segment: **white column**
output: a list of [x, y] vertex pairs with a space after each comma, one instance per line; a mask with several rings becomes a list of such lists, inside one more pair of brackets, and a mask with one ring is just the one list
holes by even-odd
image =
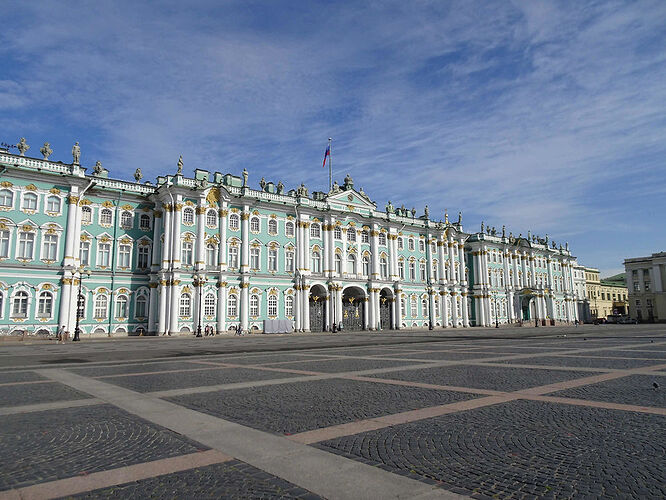
[[390, 269], [390, 277], [391, 281], [395, 281], [399, 279], [398, 273], [398, 269], [397, 262], [398, 264], [397, 236], [394, 229], [391, 228], [388, 237], [388, 241]]
[[170, 313], [169, 330], [170, 334], [177, 334], [180, 332], [178, 315], [179, 311], [180, 297], [180, 280], [176, 279], [176, 275], [174, 275], [171, 286], [171, 302]]
[[378, 238], [379, 234], [378, 227], [377, 223], [372, 223], [370, 234], [371, 254], [371, 280], [379, 280], [380, 277], [379, 272], [379, 255]]
[[439, 292], [440, 294], [440, 305], [441, 321], [443, 328], [449, 328], [448, 319], [448, 300], [447, 302], [448, 291], [443, 290]]
[[443, 284], [446, 282], [445, 265], [445, 254], [444, 249], [446, 242], [441, 240], [438, 238], [437, 244], [438, 260], [438, 264], [439, 284]]
[[218, 282], [217, 305], [217, 322], [216, 327], [218, 335], [219, 334], [225, 333], [227, 329], [226, 323], [226, 319], [227, 291], [227, 283], [220, 278], [221, 282]]
[[[294, 303], [294, 319], [295, 331], [302, 331], [302, 324], [301, 320], [302, 314], [302, 308], [301, 287], [298, 282], [294, 287], [295, 288]], [[296, 259], [298, 262], [298, 258], [296, 255]]]
[[395, 303], [394, 301], [395, 308], [394, 312], [395, 322], [395, 329], [402, 329], [402, 311], [401, 307], [402, 293], [402, 289], [396, 289], [394, 293], [395, 295]]
[[309, 302], [309, 298], [310, 294], [309, 290], [311, 286], [306, 284], [304, 279], [302, 292], [303, 308], [303, 331], [308, 332], [310, 331]]
[[477, 303], [477, 319], [478, 325], [483, 327], [487, 326], [486, 312], [484, 292], [480, 291], [481, 296], [476, 299]]
[[369, 327], [368, 322], [369, 297], [366, 295], [363, 300], [364, 300], [363, 317], [363, 326], [366, 331]]
[[459, 281], [462, 282], [467, 283], [467, 277], [465, 272], [466, 264], [466, 260], [463, 240], [461, 239], [458, 243], [458, 254], [460, 265], [460, 272]]
[[451, 292], [452, 324], [453, 328], [457, 328], [458, 326], [458, 306], [457, 308], [458, 301], [458, 297], [459, 299], [457, 292], [453, 291], [455, 292]]
[[218, 210], [219, 220], [218, 231], [220, 243], [219, 244], [218, 261], [220, 268], [220, 272], [226, 272], [228, 264], [226, 261], [228, 256], [227, 241], [227, 231], [228, 221], [227, 217], [228, 213], [226, 201], [223, 201], [221, 210]]
[[248, 205], [243, 205], [243, 211], [241, 214], [241, 264], [240, 268], [242, 273], [246, 273], [249, 272], [249, 220], [250, 214]]
[[166, 285], [166, 281], [162, 278], [159, 283], [160, 287], [158, 302], [159, 300], [159, 310], [157, 327], [157, 331], [158, 335], [162, 335], [168, 332], [167, 320], [167, 316], [166, 311], [167, 311], [168, 293], [168, 289]]
[[[164, 217], [163, 221], [164, 227], [164, 240], [162, 247], [161, 268], [167, 270], [170, 268], [169, 264], [172, 258], [172, 246], [171, 242], [173, 230], [172, 223], [172, 211], [173, 207], [170, 205], [164, 205]], [[161, 244], [157, 240], [155, 244]]]
[[240, 286], [241, 286], [241, 297], [240, 320], [240, 325], [243, 332], [248, 332], [249, 320], [249, 282], [242, 282]]
[[158, 283], [154, 282], [149, 282], [150, 292], [149, 297], [148, 320], [148, 333], [155, 333], [157, 330], [157, 289]]
[[199, 201], [199, 206], [196, 207], [197, 232], [196, 237], [196, 249], [195, 270], [205, 270], [205, 244], [204, 240], [205, 236], [205, 215], [206, 209], [203, 205], [205, 199], [201, 198]]
[[75, 266], [75, 250], [79, 245], [79, 238], [75, 235], [80, 232], [80, 224], [77, 224], [78, 220], [79, 207], [78, 186], [72, 186], [70, 194], [67, 198], [68, 207], [67, 224], [65, 238], [65, 255], [63, 265], [65, 266]]
[[181, 267], [182, 244], [181, 241], [181, 227], [182, 205], [182, 196], [177, 194], [175, 198], [176, 202], [172, 216], [172, 233], [171, 241], [172, 251], [171, 255], [173, 268], [177, 269]]
[[159, 210], [153, 210], [153, 240], [152, 253], [151, 270], [155, 272], [160, 269], [161, 249], [161, 241], [163, 217], [162, 218], [163, 212]]
[[465, 291], [461, 293], [461, 301], [463, 320], [463, 327], [467, 328], [468, 326], [469, 328], [469, 314], [467, 304], [467, 292]]
[[435, 303], [435, 294], [438, 292], [429, 289], [429, 309], [430, 315], [429, 313], [428, 321], [432, 323], [432, 327], [434, 328], [436, 324], [438, 311], [436, 310]]

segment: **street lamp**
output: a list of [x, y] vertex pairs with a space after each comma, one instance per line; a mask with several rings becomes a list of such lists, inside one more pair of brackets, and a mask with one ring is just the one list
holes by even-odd
[[198, 321], [197, 332], [196, 337], [202, 337], [201, 328], [202, 330], [201, 320], [202, 322], [203, 305], [202, 301], [203, 287], [207, 280], [205, 276], [201, 274], [195, 275], [195, 283], [199, 290], [198, 311]]
[[498, 315], [498, 294], [496, 290], [495, 292], [494, 290], [493, 295], [495, 302], [495, 317], [496, 321], [495, 328], [499, 328]]
[[73, 341], [80, 341], [80, 320], [83, 315], [83, 311], [84, 299], [82, 293], [82, 283], [84, 276], [88, 279], [91, 275], [91, 270], [84, 270], [82, 266], [78, 269], [79, 273], [79, 283], [77, 299], [76, 322], [75, 331]]

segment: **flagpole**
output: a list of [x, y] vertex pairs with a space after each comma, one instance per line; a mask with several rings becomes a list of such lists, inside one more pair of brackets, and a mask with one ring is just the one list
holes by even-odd
[[332, 191], [332, 151], [331, 147], [332, 139], [330, 138], [328, 139], [329, 143], [329, 192]]

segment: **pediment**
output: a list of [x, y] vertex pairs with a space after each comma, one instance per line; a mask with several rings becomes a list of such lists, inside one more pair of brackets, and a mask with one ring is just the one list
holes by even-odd
[[331, 208], [350, 212], [349, 207], [356, 209], [374, 210], [376, 208], [374, 204], [364, 196], [353, 189], [349, 189], [337, 193], [328, 195], [327, 200]]

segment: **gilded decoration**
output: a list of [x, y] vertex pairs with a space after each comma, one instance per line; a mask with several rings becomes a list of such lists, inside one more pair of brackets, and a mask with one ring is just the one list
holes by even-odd
[[241, 219], [244, 220], [248, 220], [250, 216], [250, 214], [246, 212], [243, 212], [241, 215]]
[[185, 206], [186, 205], [191, 207], [195, 205], [191, 200], [186, 200], [185, 202]]
[[73, 195], [69, 195], [67, 199], [68, 204], [73, 205], [75, 205], [79, 203], [79, 197]]
[[112, 208], [113, 207], [113, 203], [111, 201], [107, 200], [104, 200], [101, 205], [104, 207], [108, 208]]
[[154, 210], [153, 213], [154, 218], [161, 218], [162, 216], [162, 211], [158, 210]]
[[215, 204], [219, 203], [220, 197], [220, 192], [219, 188], [215, 187], [214, 187], [209, 190], [209, 191], [206, 197], [207, 202], [210, 204]]
[[220, 217], [226, 217], [228, 214], [229, 213], [228, 210], [222, 209], [221, 208], [218, 212]]
[[178, 212], [182, 210], [183, 206], [183, 204], [181, 203], [177, 203], [174, 207], [174, 211]]
[[124, 210], [129, 211], [131, 211], [135, 208], [132, 205], [126, 204], [121, 207]]
[[4, 222], [0, 222], [0, 230], [4, 230], [8, 229], [8, 227]]
[[197, 206], [195, 210], [195, 211], [197, 215], [201, 215], [205, 213], [206, 211], [206, 207], [202, 206]]
[[37, 191], [38, 187], [33, 184], [32, 183], [26, 186], [25, 185], [25, 189], [29, 191]]
[[183, 287], [182, 292], [185, 293], [190, 293], [191, 291], [190, 287], [187, 285]]
[[69, 278], [62, 278], [61, 281], [62, 284], [66, 285], [70, 285], [72, 284], [72, 280]]
[[11, 182], [7, 181], [2, 181], [0, 184], [1, 187], [6, 188], [10, 188], [14, 185]]
[[91, 205], [92, 203], [92, 201], [88, 199], [83, 199], [79, 201], [79, 205], [82, 206], [86, 205]]
[[30, 232], [34, 231], [35, 228], [32, 225], [26, 224], [21, 227], [22, 231], [26, 232]]
[[249, 288], [249, 283], [241, 283], [240, 286], [241, 289]]

